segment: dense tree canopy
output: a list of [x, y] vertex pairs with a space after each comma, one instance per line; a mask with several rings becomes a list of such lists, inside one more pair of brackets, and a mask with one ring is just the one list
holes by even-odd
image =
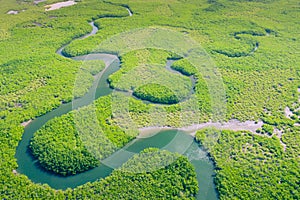
[[157, 103], [170, 104], [178, 103], [179, 101], [175, 94], [174, 95], [173, 91], [166, 87], [158, 84], [146, 84], [134, 90], [133, 95], [143, 100], [147, 100], [151, 102]]
[[[299, 141], [299, 54], [299, 2], [295, 0], [257, 0], [253, 1], [205, 0], [169, 0], [163, 1], [109, 0], [111, 1], [85, 0], [77, 1], [77, 5], [46, 12], [44, 6], [58, 1], [52, 0], [38, 3], [31, 0], [1, 1], [0, 14], [0, 170], [1, 181], [0, 190], [1, 199], [78, 199], [83, 198], [98, 199], [139, 198], [159, 198], [164, 199], [193, 198], [196, 192], [195, 176], [191, 164], [183, 157], [176, 160], [173, 164], [154, 172], [135, 174], [117, 170], [105, 179], [85, 184], [74, 189], [56, 190], [46, 185], [34, 183], [25, 175], [15, 172], [18, 166], [15, 154], [25, 128], [19, 124], [49, 112], [67, 102], [84, 95], [93, 82], [93, 76], [105, 67], [102, 63], [76, 61], [59, 55], [55, 52], [64, 45], [70, 43], [63, 51], [64, 56], [70, 57], [96, 52], [99, 43], [113, 35], [137, 28], [158, 26], [180, 32], [200, 43], [216, 65], [217, 73], [221, 74], [226, 94], [226, 120], [230, 119], [263, 121], [265, 125], [254, 135], [247, 132], [217, 131], [200, 131], [197, 135], [197, 140], [206, 147], [216, 165], [216, 185], [222, 199], [299, 199]], [[129, 105], [120, 105], [119, 108], [128, 111], [125, 117], [113, 112], [111, 96], [104, 97], [91, 104], [96, 106], [96, 117], [101, 127], [91, 129], [100, 133], [94, 138], [86, 125], [94, 121], [85, 120], [73, 122], [76, 111], [51, 120], [37, 132], [31, 143], [32, 151], [49, 170], [64, 174], [72, 174], [89, 169], [98, 164], [97, 159], [105, 157], [131, 141], [138, 133], [133, 131], [129, 134], [122, 129], [132, 119], [138, 127], [155, 125], [176, 127], [210, 121], [211, 117], [211, 95], [205, 81], [211, 77], [204, 77], [184, 59], [179, 59], [170, 67], [182, 74], [173, 73], [165, 68], [167, 59], [173, 57], [173, 52], [151, 49], [140, 49], [121, 56], [121, 69], [110, 76], [109, 83], [111, 87], [132, 92], [144, 83], [144, 68], [134, 75], [140, 82], [125, 81], [122, 76], [139, 67], [146, 67], [169, 87], [180, 100], [190, 96], [188, 100], [172, 105], [160, 105], [148, 104], [133, 98], [129, 98]], [[83, 39], [73, 40], [91, 32], [91, 26], [87, 23], [93, 20], [99, 29], [96, 35]], [[106, 144], [107, 149], [96, 151], [95, 141]], [[82, 78], [80, 90], [74, 91], [75, 78]], [[90, 113], [90, 107], [80, 109], [83, 116]], [[196, 78], [195, 89], [189, 77], [191, 75]], [[291, 116], [287, 117], [285, 111], [286, 107], [290, 108]], [[127, 7], [133, 12], [133, 16], [129, 18]], [[89, 137], [78, 137], [80, 132]], [[19, 14], [6, 14], [15, 10]], [[117, 123], [123, 120], [122, 128]], [[135, 166], [131, 168], [138, 170], [140, 166]], [[161, 156], [170, 155], [166, 151]]]
[[[259, 199], [268, 199], [272, 198], [281, 199], [298, 199], [300, 195], [299, 190], [299, 157], [289, 153], [298, 151], [289, 147], [285, 150], [275, 135], [271, 138], [254, 135], [248, 132], [243, 131], [239, 132], [227, 131], [221, 131], [214, 129], [208, 129], [206, 130], [198, 131], [196, 135], [196, 140], [205, 146], [216, 164], [217, 175], [215, 179], [217, 188], [220, 195], [220, 199]], [[293, 139], [299, 140], [299, 136]], [[285, 133], [290, 136], [292, 133]]]

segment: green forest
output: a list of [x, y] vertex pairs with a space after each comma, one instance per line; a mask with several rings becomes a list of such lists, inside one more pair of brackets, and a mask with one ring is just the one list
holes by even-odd
[[[35, 130], [26, 147], [26, 152], [35, 164], [47, 173], [64, 178], [80, 175], [101, 166], [101, 162], [139, 137], [141, 127], [166, 127], [179, 128], [213, 122], [228, 122], [232, 120], [261, 122], [263, 126], [254, 131], [219, 130], [213, 127], [196, 131], [194, 139], [206, 152], [213, 163], [215, 174], [212, 178], [215, 186], [218, 199], [300, 199], [300, 105], [299, 101], [300, 93], [300, 42], [299, 25], [300, 3], [296, 0], [165, 0], [160, 1], [140, 0], [76, 0], [74, 5], [46, 12], [45, 6], [62, 1], [56, 0], [0, 0], [0, 178], [0, 199], [196, 199], [199, 189], [204, 185], [199, 185], [195, 167], [187, 156], [161, 149], [151, 148], [145, 149], [132, 157], [105, 177], [92, 182], [87, 182], [74, 188], [62, 189], [51, 188], [48, 184], [35, 182], [20, 171], [17, 154], [20, 142], [26, 137], [25, 133], [29, 129]], [[218, 107], [213, 104], [216, 90], [210, 84], [214, 76], [205, 75], [207, 63], [193, 63], [184, 56], [164, 49], [146, 48], [124, 52], [114, 47], [104, 52], [99, 45], [114, 36], [133, 30], [141, 30], [148, 28], [170, 30], [189, 38], [203, 48], [201, 52], [214, 67], [213, 72], [222, 82], [224, 115], [215, 119], [213, 114]], [[91, 53], [103, 53], [116, 55], [120, 62], [120, 68], [109, 75], [105, 83], [110, 90], [110, 94], [97, 98], [89, 104], [78, 108], [76, 102], [85, 97], [98, 79], [109, 67], [107, 61], [76, 58]], [[36, 129], [35, 120], [52, 113], [63, 106], [70, 106], [71, 111], [52, 117]], [[91, 21], [99, 30], [90, 36], [92, 28]], [[173, 44], [171, 37], [164, 43]], [[170, 68], [165, 66], [172, 60]], [[167, 159], [172, 164], [164, 164]]]
[[[221, 199], [299, 199], [299, 156], [298, 147], [289, 144], [284, 151], [279, 141], [275, 136], [271, 138], [258, 136], [245, 131], [235, 132], [226, 130], [222, 131], [214, 129], [207, 129], [196, 132], [196, 140], [206, 148], [215, 163], [217, 173], [216, 178], [216, 186]], [[290, 139], [284, 139], [287, 144], [295, 142], [289, 141], [295, 134], [299, 130], [295, 129], [291, 129], [283, 135]], [[293, 139], [299, 140], [299, 135]]]
[[170, 88], [166, 87], [167, 86], [162, 86], [158, 84], [154, 84], [149, 83], [151, 84], [144, 85], [134, 90], [133, 95], [143, 100], [147, 100], [151, 102], [157, 103], [161, 103], [170, 104], [178, 103], [179, 101], [177, 97]]
[[74, 133], [75, 128], [74, 125], [74, 120], [68, 118], [72, 116], [66, 115], [61, 118], [60, 120], [54, 119], [41, 130], [38, 131], [30, 144], [30, 148], [33, 154], [33, 155], [37, 157], [41, 165], [46, 169], [50, 171], [64, 175], [76, 174], [76, 173], [87, 170], [96, 166], [100, 162], [92, 156], [87, 150], [82, 143], [79, 136]]

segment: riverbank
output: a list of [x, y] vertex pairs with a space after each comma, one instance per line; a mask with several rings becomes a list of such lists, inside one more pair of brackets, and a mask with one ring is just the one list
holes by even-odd
[[29, 120], [21, 123], [21, 126], [25, 127], [29, 125], [32, 121], [32, 119]]
[[165, 126], [161, 127], [154, 127], [156, 126], [150, 127], [144, 127], [139, 129], [140, 134], [136, 137], [139, 138], [145, 138], [153, 136], [156, 133], [165, 130], [172, 130], [176, 129], [177, 130], [186, 132], [193, 136], [195, 136], [196, 131], [205, 128], [212, 127], [223, 130], [242, 131], [242, 130], [249, 131], [255, 134], [257, 129], [261, 128], [263, 124], [262, 120], [257, 122], [255, 121], [250, 121], [240, 122], [239, 120], [233, 119], [226, 122], [208, 122], [204, 123], [196, 124], [190, 126], [178, 128], [176, 127], [169, 127]]
[[226, 122], [208, 122], [204, 123], [196, 124], [189, 126], [179, 128], [177, 127], [161, 126], [163, 127], [156, 126], [139, 128], [139, 135], [136, 137], [139, 139], [152, 137], [158, 133], [162, 131], [172, 130], [176, 130], [185, 132], [194, 137], [197, 131], [206, 128], [213, 127], [220, 130], [242, 131], [248, 131], [255, 135], [259, 135], [258, 136], [271, 138], [275, 135], [279, 140], [281, 145], [284, 151], [286, 151], [287, 146], [286, 145], [282, 140], [282, 136], [283, 134], [281, 130], [275, 129], [273, 135], [269, 135], [257, 133], [256, 131], [257, 129], [261, 129], [264, 123], [261, 121], [255, 122], [257, 121], [250, 121], [240, 122], [239, 120], [233, 119]]

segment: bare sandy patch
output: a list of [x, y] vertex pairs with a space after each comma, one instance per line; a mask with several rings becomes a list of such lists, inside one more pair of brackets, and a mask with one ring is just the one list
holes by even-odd
[[290, 119], [290, 118], [293, 114], [293, 113], [290, 109], [289, 107], [285, 107], [284, 112], [286, 117]]
[[45, 0], [36, 0], [32, 3], [37, 4], [47, 1]]
[[280, 130], [276, 128], [275, 127], [274, 132], [276, 136], [279, 140], [281, 145], [282, 145], [284, 151], [286, 151], [287, 146], [286, 145], [282, 140], [282, 138], [283, 132]]
[[7, 14], [14, 15], [18, 14], [20, 12], [15, 10], [11, 10], [7, 12]]
[[140, 133], [138, 137], [141, 138], [146, 137], [150, 137], [154, 135], [159, 131], [176, 129], [177, 130], [186, 132], [193, 136], [195, 136], [196, 131], [202, 129], [210, 127], [214, 127], [218, 129], [224, 130], [243, 131], [241, 130], [249, 131], [253, 133], [257, 133], [255, 131], [260, 128], [262, 127], [263, 123], [262, 121], [254, 122], [256, 121], [249, 121], [241, 122], [237, 120], [233, 119], [226, 122], [222, 122], [224, 123], [218, 122], [208, 122], [199, 124], [195, 124], [190, 126], [178, 128], [174, 127], [148, 127], [140, 128], [139, 131]]
[[20, 124], [24, 127], [25, 127], [29, 125], [32, 121], [32, 119], [29, 120], [22, 123]]
[[45, 7], [45, 11], [48, 11], [60, 9], [60, 8], [65, 7], [71, 6], [77, 4], [75, 1], [67, 1], [65, 2], [59, 2], [54, 4], [46, 5]]

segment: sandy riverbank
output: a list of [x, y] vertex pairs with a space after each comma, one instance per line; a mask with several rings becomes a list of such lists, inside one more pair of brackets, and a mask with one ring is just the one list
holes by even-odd
[[[136, 137], [139, 138], [146, 138], [154, 136], [156, 134], [161, 131], [170, 130], [175, 130], [187, 132], [189, 134], [194, 137], [197, 131], [205, 128], [212, 127], [222, 130], [243, 131], [249, 131], [254, 134], [262, 137], [266, 137], [270, 138], [274, 135], [271, 136], [267, 135], [263, 135], [259, 133], [256, 132], [257, 129], [262, 128], [263, 122], [261, 121], [256, 122], [254, 121], [249, 121], [241, 122], [237, 120], [230, 120], [230, 121], [222, 123], [218, 122], [209, 122], [198, 124], [193, 125], [185, 127], [178, 128], [174, 127], [165, 127], [167, 126], [161, 127], [148, 127], [140, 128], [139, 130], [140, 134]], [[281, 136], [282, 138], [282, 132], [275, 128], [274, 132], [275, 136], [279, 139], [280, 143], [282, 146], [284, 151], [286, 151], [286, 144], [282, 142]]]
[[[185, 127], [178, 128], [174, 127], [158, 127], [152, 126], [154, 127], [148, 127], [140, 128], [139, 130], [140, 134], [136, 137], [139, 138], [146, 138], [154, 136], [156, 134], [161, 131], [170, 130], [175, 130], [187, 132], [189, 134], [194, 137], [197, 131], [205, 128], [212, 127], [222, 130], [243, 131], [249, 131], [254, 134], [262, 137], [266, 137], [270, 138], [274, 135], [271, 136], [267, 135], [263, 135], [259, 133], [255, 133], [257, 129], [262, 128], [263, 122], [261, 121], [256, 122], [254, 121], [249, 121], [241, 122], [237, 120], [230, 120], [230, 121], [222, 123], [218, 122], [209, 122], [198, 124], [193, 125]], [[281, 135], [282, 137], [282, 132], [276, 129], [274, 131], [275, 136], [279, 139], [284, 151], [286, 150], [286, 144], [282, 142]]]
[[222, 122], [224, 123], [218, 122], [208, 122], [199, 124], [195, 124], [190, 126], [178, 128], [174, 127], [147, 127], [141, 128], [139, 129], [140, 133], [138, 137], [139, 138], [151, 137], [152, 136], [156, 134], [157, 132], [165, 130], [173, 130], [175, 129], [186, 132], [193, 136], [195, 136], [196, 131], [205, 128], [210, 127], [214, 127], [218, 129], [225, 130], [241, 131], [242, 130], [251, 131], [249, 132], [255, 133], [256, 130], [262, 127], [263, 123], [262, 121], [254, 122], [256, 121], [249, 121], [241, 122], [237, 120], [230, 120], [227, 122]]
[[29, 125], [32, 121], [32, 119], [29, 120], [21, 123], [22, 126], [25, 127]]

